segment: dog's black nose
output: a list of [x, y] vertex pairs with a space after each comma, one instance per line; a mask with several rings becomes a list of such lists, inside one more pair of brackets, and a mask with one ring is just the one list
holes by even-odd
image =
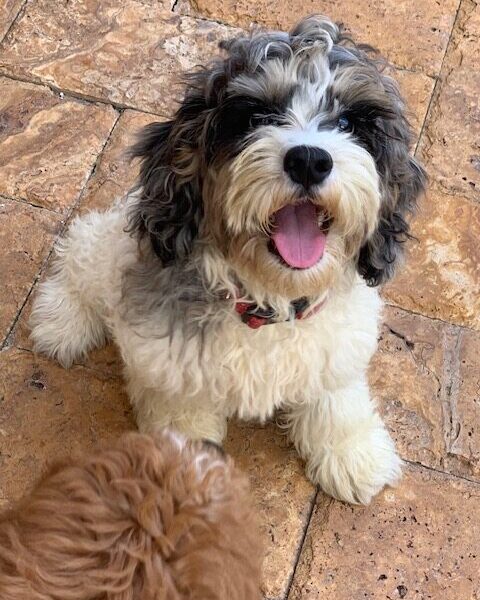
[[319, 184], [324, 181], [331, 171], [333, 166], [332, 156], [326, 151], [315, 147], [302, 145], [291, 148], [286, 154], [284, 160], [284, 169], [291, 179], [295, 182], [303, 185], [305, 189], [309, 189], [313, 185]]

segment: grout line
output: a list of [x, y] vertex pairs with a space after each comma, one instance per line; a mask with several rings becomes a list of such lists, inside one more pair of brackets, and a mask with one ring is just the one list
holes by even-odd
[[[285, 594], [282, 600], [288, 600], [291, 590], [292, 586], [294, 582], [296, 573], [300, 560], [303, 550], [304, 545], [318, 497], [319, 493], [319, 487], [317, 486], [311, 500], [304, 530], [296, 552], [295, 559], [292, 571], [288, 580]], [[330, 503], [327, 508], [328, 511]]]
[[22, 197], [14, 197], [0, 192], [0, 202], [3, 200], [14, 202], [19, 204], [28, 206], [32, 207], [36, 209], [44, 210], [59, 218], [60, 221], [63, 221], [62, 214], [50, 208], [31, 202], [26, 199]]
[[[295, 578], [297, 568], [299, 564], [307, 534], [310, 527], [311, 521], [320, 491], [318, 486], [312, 500], [306, 524], [301, 541], [297, 550], [294, 567], [288, 582], [286, 594], [284, 595], [283, 600], [288, 600]], [[480, 487], [480, 481], [477, 481], [468, 477], [446, 471], [423, 464], [419, 462], [406, 459], [402, 459], [405, 463], [415, 468], [423, 469], [458, 480], [462, 480], [474, 485]], [[330, 498], [326, 510], [329, 510], [331, 504], [334, 500]]]
[[406, 308], [399, 304], [395, 304], [394, 302], [383, 299], [384, 305], [392, 308], [401, 310], [414, 316], [418, 316], [433, 321], [437, 321], [445, 325], [449, 326], [463, 330], [470, 331], [480, 335], [479, 330], [471, 326], [450, 322], [440, 318], [427, 315], [424, 314], [415, 310]]
[[157, 112], [114, 101], [108, 100], [98, 97], [80, 93], [73, 90], [65, 89], [61, 88], [50, 83], [36, 78], [31, 79], [6, 72], [0, 68], [0, 76], [12, 80], [49, 89], [52, 92], [57, 95], [61, 94], [66, 97], [81, 101], [90, 104], [94, 103], [112, 107], [119, 111], [128, 110], [132, 110], [164, 118], [171, 118], [171, 114]]
[[34, 352], [31, 348], [27, 348], [20, 345], [13, 345], [12, 347], [23, 352], [28, 352], [26, 353], [34, 354]]
[[27, 294], [3, 340], [0, 344], [0, 351], [4, 350], [9, 344], [10, 338], [27, 303], [42, 274], [47, 266], [54, 251], [56, 243], [66, 230], [69, 224], [69, 220], [74, 212], [80, 204], [84, 196], [85, 191], [96, 170], [107, 145], [111, 138], [116, 128], [122, 114], [120, 111], [101, 149], [96, 158], [89, 175], [81, 191], [80, 191], [77, 199], [66, 213], [61, 226], [60, 230], [56, 236], [50, 249], [47, 255], [41, 263], [40, 267]]
[[25, 11], [28, 0], [24, 0], [16, 15], [7, 29], [4, 36], [3, 37], [0, 41], [0, 44], [4, 42], [12, 29], [17, 22], [21, 17]]
[[44, 270], [45, 269], [54, 250], [56, 242], [63, 232], [66, 227], [63, 225], [54, 240], [51, 248], [47, 255], [41, 263], [40, 268], [33, 280], [32, 284], [11, 325], [7, 332], [3, 341], [0, 345], [0, 351], [5, 350], [9, 345], [9, 339], [13, 332], [23, 311], [23, 310], [29, 299], [31, 294]]
[[72, 207], [68, 214], [66, 218], [66, 225], [74, 212], [80, 205], [84, 197], [87, 188], [92, 178], [96, 172], [99, 165], [103, 157], [105, 150], [109, 143], [114, 133], [123, 114], [124, 110], [117, 108], [118, 114], [116, 119], [101, 149], [96, 158], [89, 175], [85, 183], [78, 196], [77, 200]]
[[480, 481], [469, 478], [469, 477], [457, 474], [442, 470], [441, 469], [426, 465], [417, 461], [413, 461], [408, 459], [402, 459], [404, 463], [406, 463], [413, 467], [420, 468], [453, 478], [465, 481], [480, 487]]
[[443, 82], [441, 76], [443, 71], [446, 58], [452, 43], [452, 38], [456, 27], [459, 20], [460, 12], [463, 0], [459, 0], [449, 37], [437, 76], [435, 78], [435, 82], [422, 125], [420, 132], [418, 136], [414, 151], [414, 155], [416, 155], [427, 124], [429, 121], [433, 107], [440, 94], [440, 88]]

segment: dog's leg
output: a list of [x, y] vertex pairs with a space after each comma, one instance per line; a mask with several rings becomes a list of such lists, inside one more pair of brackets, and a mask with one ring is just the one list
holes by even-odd
[[197, 397], [193, 399], [179, 399], [175, 401], [171, 399], [166, 399], [160, 390], [142, 390], [140, 393], [132, 379], [128, 385], [129, 395], [135, 409], [138, 428], [142, 433], [148, 433], [158, 428], [171, 427], [182, 433], [187, 437], [194, 440], [208, 440], [217, 444], [221, 445], [226, 434], [227, 428], [227, 420], [225, 415], [220, 412], [218, 407], [214, 407], [208, 400], [202, 400]]
[[317, 402], [293, 407], [287, 417], [292, 438], [299, 452], [307, 461], [306, 471], [309, 478], [326, 492], [336, 498], [353, 503], [368, 504], [374, 495], [380, 491], [386, 484], [394, 484], [401, 474], [401, 461], [396, 453], [394, 444], [371, 399], [366, 381], [360, 380], [335, 391], [325, 391], [323, 395]]
[[[104, 320], [106, 306], [119, 295], [118, 270], [115, 266], [119, 256], [129, 255], [121, 245], [134, 244], [123, 231], [124, 221], [122, 214], [116, 210], [104, 214], [92, 213], [73, 222], [65, 237], [58, 242], [55, 252], [56, 256], [48, 277], [40, 285], [35, 297], [30, 322], [35, 350], [56, 358], [66, 368], [93, 348], [103, 345], [106, 339], [107, 331]], [[135, 256], [134, 250], [130, 254]]]

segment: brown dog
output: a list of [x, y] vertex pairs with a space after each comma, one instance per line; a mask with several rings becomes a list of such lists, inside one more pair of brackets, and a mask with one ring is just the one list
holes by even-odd
[[166, 431], [150, 436], [132, 433], [124, 435], [114, 448], [55, 466], [16, 509], [0, 517], [0, 600], [254, 600], [260, 597], [260, 567], [262, 554], [256, 518], [249, 499], [247, 482], [229, 459], [213, 446], [186, 441], [176, 433]]

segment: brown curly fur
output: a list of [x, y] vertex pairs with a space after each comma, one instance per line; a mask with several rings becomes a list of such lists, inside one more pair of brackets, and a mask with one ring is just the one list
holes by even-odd
[[35, 489], [16, 509], [0, 517], [0, 599], [5, 600], [252, 600], [260, 598], [259, 587], [261, 552], [256, 518], [248, 497], [248, 483], [231, 462], [213, 447], [185, 441], [173, 432], [163, 432], [150, 436], [133, 433], [123, 436], [115, 447], [77, 460], [70, 460], [52, 468]]

